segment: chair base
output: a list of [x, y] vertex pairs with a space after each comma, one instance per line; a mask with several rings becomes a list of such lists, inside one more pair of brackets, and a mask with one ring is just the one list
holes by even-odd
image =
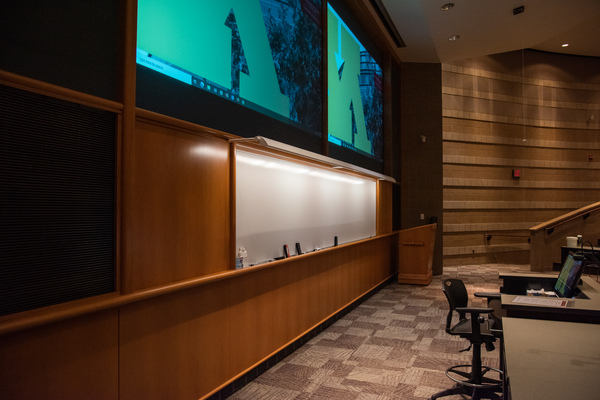
[[[484, 366], [481, 367], [481, 377], [480, 382], [476, 382], [473, 378], [471, 365], [458, 365], [450, 368], [445, 372], [449, 378], [457, 383], [453, 388], [447, 389], [430, 396], [430, 400], [434, 400], [443, 397], [453, 395], [462, 394], [470, 396], [472, 400], [488, 399], [495, 400], [502, 400], [503, 372], [495, 368]], [[490, 378], [485, 376], [490, 371], [497, 372], [499, 379]], [[467, 371], [460, 370], [464, 368], [469, 370]]]
[[502, 389], [503, 388], [499, 387], [495, 389], [491, 388], [465, 386], [461, 384], [457, 384], [454, 388], [447, 389], [443, 391], [437, 393], [431, 396], [429, 400], [434, 400], [446, 396], [463, 394], [471, 397], [472, 400], [488, 399], [493, 400], [502, 400]]

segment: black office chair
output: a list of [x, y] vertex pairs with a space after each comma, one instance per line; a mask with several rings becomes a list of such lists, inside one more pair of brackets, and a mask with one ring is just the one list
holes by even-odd
[[[431, 396], [430, 400], [451, 395], [462, 394], [469, 395], [474, 400], [485, 399], [502, 400], [502, 370], [482, 365], [481, 356], [481, 344], [485, 345], [488, 351], [494, 350], [494, 341], [501, 338], [501, 329], [497, 326], [500, 321], [497, 317], [489, 319], [489, 314], [493, 313], [494, 307], [480, 308], [468, 307], [468, 294], [462, 279], [444, 279], [443, 284], [443, 291], [448, 301], [450, 309], [446, 321], [446, 332], [451, 335], [457, 335], [470, 341], [469, 347], [463, 351], [469, 351], [472, 347], [472, 364], [459, 365], [448, 368], [445, 375], [457, 383], [454, 387], [437, 393]], [[477, 293], [476, 296], [488, 298], [488, 306], [493, 301], [497, 301], [499, 293]], [[459, 316], [459, 321], [452, 327], [452, 318], [455, 310]], [[497, 379], [485, 375], [491, 371], [491, 375], [498, 375]]]

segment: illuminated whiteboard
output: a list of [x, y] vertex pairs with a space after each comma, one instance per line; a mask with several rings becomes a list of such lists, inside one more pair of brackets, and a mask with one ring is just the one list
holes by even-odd
[[322, 169], [240, 150], [236, 151], [236, 249], [243, 245], [247, 251], [250, 264], [262, 263], [283, 255], [283, 245], [288, 244], [292, 256], [296, 254], [295, 243], [300, 243], [303, 252], [334, 246], [334, 237], [338, 236], [338, 243], [341, 244], [375, 236], [376, 232], [376, 181], [340, 173], [332, 169]]

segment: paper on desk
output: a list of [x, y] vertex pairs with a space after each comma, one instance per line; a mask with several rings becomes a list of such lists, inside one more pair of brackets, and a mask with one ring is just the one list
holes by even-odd
[[515, 303], [519, 303], [535, 305], [541, 305], [555, 307], [569, 307], [571, 302], [569, 300], [565, 299], [544, 298], [528, 296], [516, 296], [512, 302]]

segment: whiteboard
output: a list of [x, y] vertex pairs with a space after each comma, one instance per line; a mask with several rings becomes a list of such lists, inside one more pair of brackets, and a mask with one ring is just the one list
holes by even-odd
[[371, 179], [358, 177], [337, 172], [333, 169], [324, 169], [236, 149], [236, 249], [243, 245], [248, 253], [248, 261], [250, 265], [266, 262], [283, 255], [283, 245], [288, 244], [291, 256], [296, 255], [295, 243], [300, 243], [303, 253], [333, 246], [335, 237], [338, 236], [338, 245], [375, 236], [376, 232], [376, 182]]

